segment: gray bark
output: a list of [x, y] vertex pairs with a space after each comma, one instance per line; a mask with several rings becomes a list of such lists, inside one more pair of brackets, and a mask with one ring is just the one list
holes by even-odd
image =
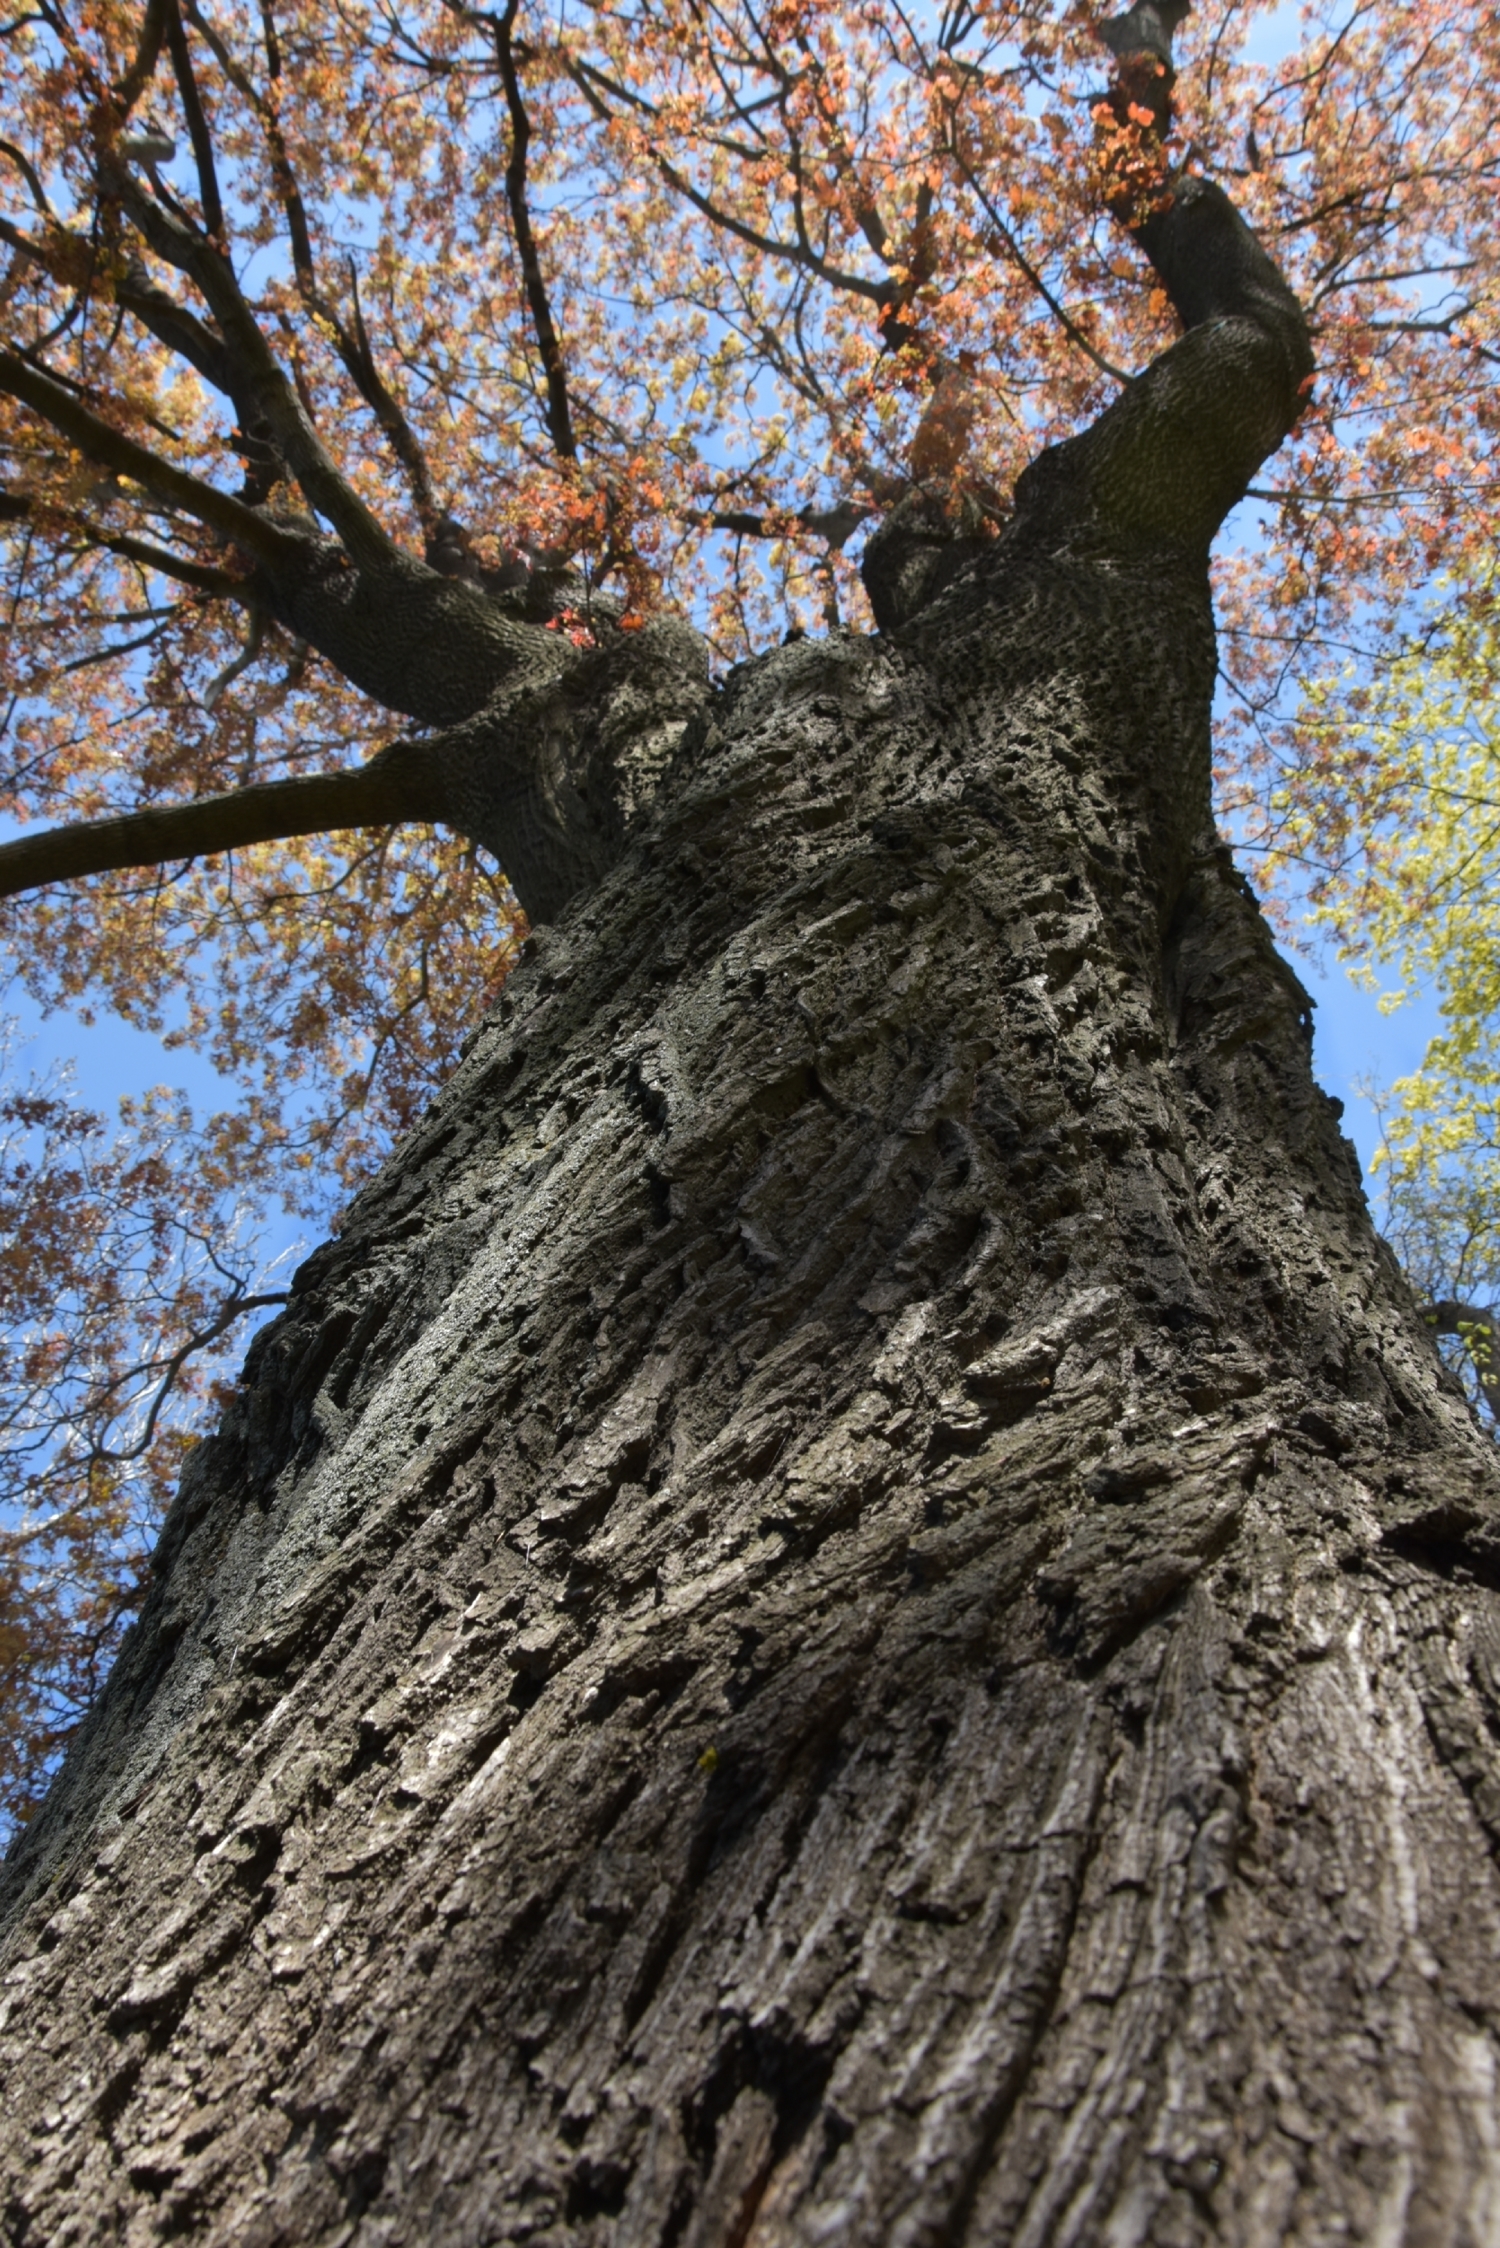
[[13, 2241], [694, 2244], [1492, 2242], [1499, 2231], [1500, 1477], [1363, 1203], [1355, 1160], [1309, 1070], [1307, 1005], [1208, 821], [1212, 528], [1292, 417], [1307, 361], [1296, 308], [1208, 190], [1177, 210], [1227, 244], [1198, 326], [1083, 439], [1036, 464], [996, 545], [946, 551], [915, 501], [870, 557], [883, 635], [794, 645], [745, 668], [689, 722], [664, 773], [661, 729], [578, 718], [644, 801], [522, 966], [435, 1111], [302, 1272], [220, 1432], [195, 1454], [163, 1539], [152, 1599], [44, 1812], [5, 1868], [3, 2211]]

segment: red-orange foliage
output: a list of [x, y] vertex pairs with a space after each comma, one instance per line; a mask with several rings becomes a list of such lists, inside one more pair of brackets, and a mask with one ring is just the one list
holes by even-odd
[[[0, 357], [5, 588], [0, 809], [53, 823], [355, 762], [392, 721], [245, 598], [246, 562], [226, 495], [304, 521], [306, 505], [215, 383], [227, 332], [212, 289], [234, 293], [275, 381], [315, 427], [338, 487], [443, 569], [501, 572], [516, 555], [568, 554], [632, 604], [689, 606], [726, 662], [787, 628], [866, 619], [848, 542], [913, 473], [957, 479], [992, 513], [1037, 448], [1090, 418], [1166, 338], [1165, 298], [1107, 210], [1159, 191], [1148, 82], [1122, 116], [1101, 109], [1097, 24], [1085, 7], [889, 0], [577, 0], [486, 9], [451, 0], [149, 0], [28, 0], [0, 35], [0, 275], [8, 348]], [[1477, 0], [1317, 0], [1280, 61], [1252, 59], [1284, 26], [1268, 6], [1210, 0], [1183, 27], [1176, 156], [1226, 181], [1311, 308], [1321, 370], [1301, 426], [1269, 470], [1259, 516], [1218, 565], [1227, 695], [1224, 795], [1241, 829], [1266, 835], [1288, 745], [1281, 715], [1299, 676], [1378, 649], [1414, 583], [1494, 542], [1499, 18]], [[206, 1130], [210, 1175], [321, 1213], [423, 1101], [512, 957], [518, 931], [500, 872], [459, 841], [411, 828], [282, 844], [52, 891], [4, 909], [20, 975], [36, 1000], [110, 1008], [207, 1050], [245, 1089], [242, 1107]], [[115, 1498], [82, 1478], [58, 1535], [84, 1556], [48, 1627], [129, 1604], [106, 1565]], [[12, 1218], [25, 1312], [11, 1318], [22, 1382], [48, 1264], [39, 1210], [20, 1196]], [[181, 1164], [132, 1185], [169, 1225], [197, 1209]], [[26, 1677], [27, 1594], [5, 1644]]]

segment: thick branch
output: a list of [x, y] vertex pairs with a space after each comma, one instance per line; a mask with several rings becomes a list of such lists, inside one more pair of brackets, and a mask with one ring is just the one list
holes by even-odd
[[124, 475], [273, 566], [286, 564], [301, 556], [301, 543], [237, 500], [161, 459], [98, 417], [49, 376], [9, 351], [0, 350], [0, 388], [31, 408], [89, 458]]
[[[1120, 61], [1108, 105], [1128, 129], [1124, 140], [1106, 148], [1106, 163], [1119, 167], [1110, 206], [1151, 261], [1188, 333], [1147, 368], [1085, 433], [1041, 456], [1017, 483], [1018, 509], [1061, 521], [1091, 515], [1107, 537], [1123, 546], [1207, 549], [1227, 513], [1244, 496], [1260, 464], [1283, 443], [1304, 405], [1315, 364], [1304, 313], [1273, 261], [1219, 186], [1195, 176], [1151, 176], [1171, 110], [1170, 27], [1185, 10], [1181, 0], [1139, 0], [1129, 15], [1103, 27], [1101, 35]], [[1155, 126], [1133, 140], [1132, 115], [1146, 108]]]
[[116, 300], [165, 346], [187, 362], [221, 394], [232, 399], [241, 414], [249, 403], [248, 392], [243, 402], [237, 394], [233, 364], [220, 338], [190, 309], [180, 304], [151, 279], [142, 261], [133, 259], [114, 285]]
[[104, 422], [52, 380], [12, 354], [0, 352], [0, 386], [33, 407], [91, 458], [125, 474], [252, 553], [264, 567], [255, 589], [280, 621], [326, 656], [350, 682], [393, 710], [442, 726], [478, 711], [504, 680], [522, 670], [548, 677], [568, 660], [567, 644], [538, 626], [510, 617], [476, 587], [451, 580], [383, 538], [373, 567], [352, 567], [345, 547], [303, 531], [284, 528], [249, 506], [168, 465]]
[[108, 819], [50, 829], [0, 846], [0, 898], [59, 882], [123, 869], [152, 867], [216, 855], [253, 844], [356, 827], [377, 827], [435, 816], [435, 793], [427, 784], [429, 745], [403, 741], [356, 771], [262, 783], [185, 804], [148, 809]]

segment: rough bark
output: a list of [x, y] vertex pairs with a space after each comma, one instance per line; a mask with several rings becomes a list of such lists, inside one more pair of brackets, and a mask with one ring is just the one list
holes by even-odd
[[884, 635], [797, 644], [744, 669], [691, 722], [611, 864], [545, 929], [435, 1111], [301, 1275], [221, 1431], [196, 1453], [163, 1540], [152, 1598], [45, 1811], [5, 1869], [3, 2194], [10, 2237], [38, 2241], [753, 2243], [1489, 2242], [1499, 2229], [1500, 1476], [1364, 1206], [1355, 1161], [1308, 1069], [1308, 1007], [1208, 821], [1213, 513], [1291, 421], [1307, 366], [1296, 310], [1211, 195], [1190, 191], [1172, 223], [1221, 240], [1230, 294], [1085, 438], [1036, 464], [994, 546], [945, 552], [915, 502], [870, 557]]

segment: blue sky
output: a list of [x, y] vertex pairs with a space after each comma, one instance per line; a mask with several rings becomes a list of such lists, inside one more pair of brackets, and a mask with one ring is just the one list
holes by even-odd
[[1374, 1200], [1379, 1194], [1369, 1175], [1379, 1136], [1374, 1111], [1357, 1090], [1361, 1080], [1383, 1085], [1419, 1067], [1428, 1041], [1440, 1030], [1440, 1020], [1435, 1002], [1428, 995], [1417, 993], [1392, 1014], [1382, 1014], [1376, 994], [1356, 987], [1342, 967], [1303, 957], [1292, 962], [1315, 1003], [1313, 1060], [1315, 1073], [1325, 1088], [1345, 1101], [1344, 1131], [1355, 1143]]

